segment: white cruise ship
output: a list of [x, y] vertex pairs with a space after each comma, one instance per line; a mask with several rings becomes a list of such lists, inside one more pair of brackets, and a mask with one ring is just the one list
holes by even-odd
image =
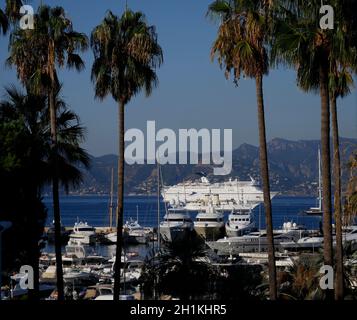
[[[180, 203], [180, 202], [185, 203], [186, 210], [191, 211], [199, 211], [206, 207], [211, 200], [216, 210], [221, 212], [231, 211], [235, 209], [246, 208], [250, 208], [252, 209], [263, 202], [263, 192], [257, 183], [252, 177], [250, 181], [241, 181], [237, 179], [234, 180], [230, 179], [228, 181], [217, 183], [211, 183], [204, 175], [199, 181], [191, 182], [185, 182], [172, 186], [164, 186], [162, 189], [162, 195], [165, 202], [169, 203], [173, 202]], [[271, 199], [278, 193], [274, 192], [271, 192]]]

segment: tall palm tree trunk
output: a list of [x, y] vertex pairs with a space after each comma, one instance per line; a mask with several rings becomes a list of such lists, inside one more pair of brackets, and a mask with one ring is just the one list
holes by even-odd
[[54, 86], [52, 83], [49, 93], [50, 125], [51, 123], [51, 145], [53, 161], [52, 183], [53, 205], [54, 218], [55, 236], [55, 245], [56, 267], [57, 282], [58, 300], [64, 300], [63, 268], [62, 266], [61, 235], [61, 219], [60, 215], [59, 194], [59, 175], [58, 168], [57, 145], [57, 135], [56, 120], [55, 99]]
[[256, 76], [256, 89], [257, 101], [258, 115], [259, 137], [259, 145], [260, 163], [261, 175], [263, 187], [264, 203], [266, 219], [266, 223], [268, 247], [268, 258], [269, 278], [270, 300], [277, 300], [276, 268], [275, 261], [275, 252], [273, 234], [272, 211], [270, 193], [269, 176], [268, 161], [266, 139], [265, 116], [264, 110], [263, 89], [263, 82], [262, 75]]
[[33, 216], [30, 220], [29, 230], [29, 234], [30, 238], [28, 242], [29, 247], [28, 251], [29, 257], [29, 263], [33, 270], [33, 283], [34, 285], [33, 290], [28, 291], [29, 300], [39, 300], [39, 257], [38, 234], [38, 205], [35, 200], [38, 196], [37, 190], [38, 190], [37, 186], [33, 183], [35, 180], [34, 178], [32, 183], [30, 181], [30, 187], [27, 191], [30, 196], [31, 193], [30, 201], [33, 201], [33, 203], [29, 204], [31, 208], [34, 208], [32, 213], [29, 213]]
[[[322, 66], [319, 71], [320, 75], [320, 87], [321, 109], [321, 144], [322, 166], [322, 179], [323, 201], [323, 223], [324, 251], [324, 265], [333, 266], [332, 228], [331, 201], [331, 180], [330, 149], [330, 117], [329, 100], [327, 68]], [[331, 290], [327, 290], [327, 297], [331, 299], [332, 295]]]
[[334, 154], [333, 158], [335, 191], [334, 192], [334, 210], [335, 214], [336, 236], [336, 274], [335, 295], [335, 299], [339, 300], [343, 299], [344, 291], [344, 279], [343, 256], [342, 231], [342, 215], [341, 192], [341, 166], [340, 161], [339, 138], [338, 120], [337, 107], [337, 99], [334, 93], [331, 98], [331, 116], [332, 124], [333, 146]]
[[123, 211], [124, 189], [124, 133], [125, 129], [124, 124], [124, 111], [125, 105], [123, 102], [119, 102], [119, 108], [118, 112], [119, 116], [119, 126], [118, 130], [119, 136], [119, 146], [118, 169], [118, 184], [117, 197], [118, 201], [117, 210], [117, 236], [116, 253], [116, 257], [114, 269], [114, 300], [117, 301], [119, 300], [120, 290], [120, 281], [121, 261], [121, 257], [123, 242], [122, 236], [123, 222]]

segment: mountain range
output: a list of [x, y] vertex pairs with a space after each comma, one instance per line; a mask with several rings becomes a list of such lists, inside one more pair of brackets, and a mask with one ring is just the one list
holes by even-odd
[[[276, 138], [268, 142], [268, 154], [270, 174], [271, 189], [285, 195], [316, 195], [318, 179], [318, 149], [320, 144], [320, 140], [305, 140], [293, 141]], [[233, 151], [233, 167], [230, 176], [214, 176], [212, 166], [199, 164], [195, 165], [161, 165], [161, 181], [166, 185], [172, 185], [182, 181], [198, 179], [197, 172], [204, 172], [210, 181], [222, 181], [230, 178], [244, 180], [252, 178], [260, 181], [259, 156], [259, 148], [249, 144], [243, 144]], [[80, 187], [70, 192], [73, 194], [106, 194], [110, 193], [112, 167], [114, 171], [114, 189], [116, 185], [117, 155], [105, 155], [98, 157], [91, 157], [91, 168], [83, 171], [84, 177]], [[125, 194], [153, 194], [157, 192], [157, 165], [141, 165], [135, 164], [133, 165], [125, 165]], [[343, 182], [348, 180], [348, 170], [347, 165], [349, 157], [357, 148], [357, 139], [347, 138], [340, 138]]]

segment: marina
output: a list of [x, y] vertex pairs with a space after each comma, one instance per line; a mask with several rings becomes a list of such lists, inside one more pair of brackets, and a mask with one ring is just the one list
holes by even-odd
[[[9, 305], [13, 314], [23, 310], [29, 316], [27, 308], [17, 308], [12, 301], [29, 301], [41, 315], [53, 316], [45, 308], [71, 301], [82, 317], [96, 307], [92, 302], [81, 308], [82, 301], [133, 301], [114, 312], [121, 317], [147, 315], [169, 318], [176, 316], [240, 316], [242, 310], [265, 311], [270, 308], [266, 302], [325, 300], [328, 308], [332, 301], [357, 300], [357, 149], [356, 126], [357, 22], [357, 0], [302, 1], [278, 0], [130, 1], [49, 1], [3, 0], [0, 5], [0, 85], [0, 305]], [[273, 316], [299, 311], [316, 318], [306, 310], [285, 304], [288, 310], [278, 309]], [[250, 308], [241, 301], [263, 302], [264, 308]], [[160, 300], [172, 300], [171, 307], [160, 307]], [[155, 306], [144, 308], [144, 299]], [[40, 300], [59, 302], [36, 304]]]
[[[267, 266], [267, 243], [261, 206], [256, 205], [252, 208], [246, 206], [228, 212], [216, 211], [212, 201], [205, 209], [197, 212], [189, 211], [182, 205], [167, 205], [164, 201], [160, 202], [161, 216], [158, 222], [156, 202], [157, 197], [144, 197], [126, 197], [126, 212], [124, 228], [124, 246], [121, 258], [122, 267], [121, 286], [124, 293], [121, 299], [129, 300], [134, 299], [139, 300], [144, 297], [141, 290], [142, 272], [146, 260], [152, 253], [157, 254], [159, 249], [157, 232], [159, 231], [162, 244], [190, 240], [193, 234], [204, 241], [207, 254], [206, 258], [208, 263], [222, 270], [231, 266]], [[77, 211], [76, 206], [82, 207], [88, 203], [91, 208], [97, 207], [103, 208], [96, 213], [89, 212], [84, 216], [78, 216], [72, 227], [62, 227], [62, 233], [69, 236], [68, 243], [63, 246], [62, 257], [66, 298], [74, 300], [113, 300], [113, 283], [115, 255], [116, 228], [105, 224], [93, 227], [95, 222], [108, 205], [101, 196], [71, 197], [64, 198], [63, 222], [74, 218], [73, 213]], [[274, 240], [276, 251], [276, 267], [284, 269], [291, 267], [301, 252], [318, 253], [324, 242], [318, 230], [320, 219], [314, 216], [302, 216], [298, 214], [314, 202], [314, 198], [299, 197], [274, 197], [273, 203], [275, 221]], [[54, 286], [56, 281], [56, 272], [54, 248], [50, 239], [53, 228], [49, 223], [45, 230], [46, 245], [40, 258], [40, 292], [45, 299], [56, 299], [56, 291]], [[25, 275], [17, 274], [11, 278], [12, 287], [3, 293], [3, 298], [17, 299], [27, 293], [20, 289], [18, 283]], [[344, 240], [357, 245], [357, 230], [355, 226], [344, 231]], [[311, 225], [308, 230], [305, 224]], [[109, 242], [110, 237], [115, 237]], [[139, 224], [139, 219], [143, 224]]]

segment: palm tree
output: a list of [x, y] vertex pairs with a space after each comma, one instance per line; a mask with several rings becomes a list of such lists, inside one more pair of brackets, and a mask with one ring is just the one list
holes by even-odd
[[212, 3], [209, 8], [209, 13], [215, 16], [219, 16], [221, 20], [217, 38], [214, 43], [211, 54], [212, 60], [217, 54], [220, 65], [225, 68], [227, 78], [233, 69], [234, 80], [237, 85], [242, 73], [246, 77], [255, 79], [258, 113], [260, 157], [261, 178], [262, 178], [268, 242], [270, 299], [274, 301], [277, 297], [276, 277], [275, 252], [273, 238], [273, 229], [269, 177], [264, 107], [263, 90], [263, 76], [267, 74], [269, 66], [266, 44], [268, 36], [269, 25], [268, 20], [269, 7], [266, 1], [226, 0], [219, 0]]
[[213, 292], [213, 285], [218, 278], [218, 269], [210, 264], [205, 258], [207, 255], [205, 244], [193, 231], [187, 238], [179, 241], [164, 244], [158, 254], [153, 252], [152, 256], [145, 261], [141, 278], [145, 295], [145, 299], [153, 297], [157, 298], [163, 294], [179, 298], [184, 300], [202, 298], [204, 299]]
[[314, 256], [302, 254], [298, 259], [294, 261], [287, 271], [282, 272], [281, 277], [283, 279], [281, 284], [284, 288], [282, 291], [282, 296], [289, 300], [291, 299], [296, 300], [319, 300], [323, 299], [324, 295], [323, 291], [320, 287], [319, 283], [320, 277], [319, 271], [323, 263], [322, 255], [316, 255]]
[[[288, 0], [281, 0], [281, 10], [276, 18], [275, 36], [272, 53], [274, 60], [285, 63], [296, 68], [298, 85], [305, 91], [314, 91], [319, 92], [321, 103], [321, 133], [322, 167], [323, 205], [324, 260], [325, 265], [333, 266], [332, 228], [331, 224], [332, 220], [331, 186], [330, 139], [330, 93], [329, 87], [331, 67], [336, 64], [349, 62], [353, 48], [351, 35], [353, 35], [352, 23], [345, 23], [345, 11], [344, 7], [350, 0], [336, 1], [329, 2], [335, 8], [335, 30], [322, 30], [319, 25], [321, 4], [320, 0], [295, 2]], [[330, 297], [331, 293], [326, 296]]]
[[341, 187], [341, 169], [340, 150], [338, 122], [337, 101], [338, 96], [342, 98], [348, 94], [353, 83], [352, 75], [346, 69], [339, 70], [335, 64], [330, 75], [330, 98], [331, 118], [332, 126], [333, 148], [333, 157], [334, 189], [334, 214], [336, 229], [336, 274], [335, 297], [338, 300], [343, 299], [344, 280], [343, 278], [344, 272], [343, 255], [342, 232], [342, 210]]
[[147, 96], [149, 96], [152, 90], [158, 83], [155, 68], [161, 65], [163, 58], [162, 51], [157, 40], [157, 35], [154, 27], [147, 24], [143, 13], [126, 10], [120, 18], [109, 11], [101, 24], [94, 28], [91, 35], [91, 44], [95, 59], [92, 69], [92, 79], [95, 84], [95, 96], [103, 100], [109, 93], [118, 104], [119, 126], [118, 131], [119, 135], [118, 180], [118, 185], [117, 196], [118, 201], [117, 212], [117, 238], [114, 291], [114, 299], [118, 301], [120, 292], [120, 261], [122, 246], [123, 208], [124, 180], [124, 110], [129, 101], [143, 89], [145, 90]]
[[9, 26], [8, 19], [6, 15], [3, 11], [3, 10], [0, 9], [0, 30], [3, 34], [4, 36], [7, 33], [8, 27]]
[[[24, 241], [29, 264], [33, 267], [35, 289], [30, 291], [31, 298], [38, 298], [39, 272], [39, 241], [43, 233], [43, 226], [47, 217], [43, 216], [41, 190], [45, 185], [51, 182], [51, 173], [53, 169], [53, 157], [51, 149], [51, 143], [49, 117], [47, 106], [47, 97], [24, 93], [14, 87], [8, 87], [6, 91], [6, 96], [0, 103], [0, 119], [2, 124], [19, 123], [22, 129], [20, 138], [14, 137], [13, 145], [20, 145], [19, 151], [21, 155], [14, 157], [20, 159], [21, 167], [21, 181], [19, 185], [23, 186], [26, 203], [21, 205], [26, 209], [27, 218], [24, 219]], [[82, 173], [77, 166], [89, 167], [89, 155], [79, 146], [84, 138], [84, 128], [80, 125], [79, 118], [69, 110], [66, 103], [60, 98], [60, 87], [55, 93], [55, 99], [57, 118], [58, 140], [58, 154], [60, 171], [59, 180], [67, 191], [70, 186], [78, 186], [82, 178]], [[11, 171], [14, 176], [19, 169], [15, 167]], [[19, 197], [19, 202], [23, 198]], [[10, 185], [14, 182], [9, 181]]]
[[330, 101], [333, 144], [333, 166], [335, 191], [334, 192], [334, 205], [336, 229], [336, 276], [335, 299], [339, 300], [344, 298], [344, 270], [343, 255], [342, 232], [342, 210], [341, 187], [341, 165], [339, 145], [339, 132], [338, 123], [337, 98], [342, 98], [350, 93], [350, 89], [353, 85], [352, 71], [357, 68], [356, 40], [357, 38], [357, 21], [354, 14], [352, 17], [350, 13], [357, 10], [357, 4], [346, 0], [343, 6], [338, 7], [339, 24], [337, 32], [341, 35], [348, 30], [352, 33], [344, 39], [348, 42], [347, 50], [339, 58], [339, 62], [334, 59], [330, 59]]
[[10, 22], [14, 23], [18, 21], [20, 18], [21, 17], [20, 13], [20, 9], [23, 5], [25, 3], [21, 0], [6, 0], [5, 3], [6, 3], [6, 7], [5, 11], [8, 18]]
[[355, 151], [350, 157], [348, 164], [349, 175], [349, 179], [346, 190], [346, 197], [344, 205], [344, 224], [349, 224], [353, 223], [357, 215], [357, 151]]
[[24, 3], [20, 0], [6, 0], [5, 2], [6, 6], [4, 11], [0, 9], [0, 29], [4, 35], [6, 34], [9, 28], [9, 26], [10, 22], [14, 23], [18, 21], [20, 17], [20, 9], [23, 4]]
[[77, 52], [87, 50], [87, 37], [83, 34], [73, 30], [72, 22], [66, 16], [64, 9], [61, 7], [40, 6], [35, 17], [35, 30], [22, 30], [16, 29], [11, 36], [10, 43], [10, 56], [8, 59], [8, 64], [17, 66], [17, 70], [18, 76], [29, 92], [47, 94], [48, 98], [48, 105], [50, 113], [51, 134], [53, 161], [53, 171], [51, 174], [52, 182], [53, 204], [55, 227], [55, 242], [57, 269], [56, 268], [57, 276], [58, 300], [64, 300], [63, 285], [63, 276], [61, 252], [61, 247], [59, 191], [59, 170], [58, 147], [57, 143], [58, 139], [56, 120], [55, 98], [55, 94], [58, 89], [57, 67], [65, 67], [74, 68], [79, 71], [84, 68], [84, 64]]

